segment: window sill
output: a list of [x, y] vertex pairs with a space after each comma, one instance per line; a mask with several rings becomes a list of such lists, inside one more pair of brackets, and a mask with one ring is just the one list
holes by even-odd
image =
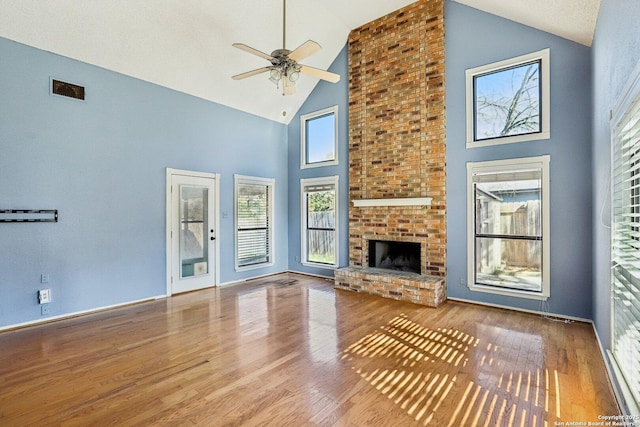
[[467, 140], [466, 145], [466, 149], [472, 148], [485, 147], [489, 146], [507, 144], [511, 143], [526, 142], [538, 140], [550, 139], [550, 131], [543, 131], [543, 132], [528, 134], [518, 135], [482, 140]]
[[324, 161], [325, 162], [307, 163], [302, 163], [300, 167], [302, 169], [315, 168], [320, 167], [335, 166], [339, 164], [337, 158], [336, 160]]
[[337, 267], [337, 265], [333, 264], [332, 265], [319, 263], [309, 262], [302, 262], [301, 264], [304, 266], [308, 267], [321, 268], [329, 270], [335, 270]]
[[235, 269], [236, 272], [241, 272], [245, 271], [258, 269], [263, 268], [270, 267], [274, 265], [274, 262], [268, 262], [270, 263], [265, 263], [257, 264], [246, 266], [241, 266], [243, 267], [236, 266]]
[[468, 286], [471, 291], [496, 294], [499, 295], [515, 297], [531, 299], [540, 300], [547, 300], [549, 296], [547, 292], [536, 292], [520, 290], [512, 289], [498, 288], [489, 286], [485, 286], [477, 284], [473, 284]]

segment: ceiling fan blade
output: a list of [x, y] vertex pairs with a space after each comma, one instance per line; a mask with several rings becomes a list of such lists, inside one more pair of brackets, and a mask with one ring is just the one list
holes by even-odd
[[232, 46], [244, 51], [260, 57], [270, 61], [276, 58], [274, 58], [270, 55], [269, 55], [251, 47], [241, 43], [234, 43]]
[[297, 62], [315, 53], [321, 49], [321, 47], [316, 41], [308, 40], [298, 47], [293, 51], [289, 54], [289, 58]]
[[320, 79], [328, 81], [332, 83], [337, 83], [340, 79], [340, 75], [323, 70], [308, 66], [301, 65], [300, 72], [307, 75]]
[[240, 80], [246, 78], [259, 74], [267, 72], [270, 70], [270, 67], [264, 67], [258, 69], [247, 72], [232, 76], [232, 79], [236, 80]]

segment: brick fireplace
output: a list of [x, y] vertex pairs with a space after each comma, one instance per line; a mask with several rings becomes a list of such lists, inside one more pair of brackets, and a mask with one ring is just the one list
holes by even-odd
[[[444, 40], [444, 0], [421, 0], [352, 31], [349, 37], [349, 150], [350, 157], [349, 267], [337, 270], [335, 276], [336, 288], [372, 294], [434, 306], [446, 301], [445, 158]], [[411, 242], [419, 245], [419, 272], [395, 271], [369, 267], [369, 241]]]

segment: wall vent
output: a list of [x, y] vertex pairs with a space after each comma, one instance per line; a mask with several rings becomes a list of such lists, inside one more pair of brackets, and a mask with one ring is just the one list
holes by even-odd
[[52, 94], [76, 99], [85, 101], [85, 87], [55, 79], [51, 79], [51, 88]]

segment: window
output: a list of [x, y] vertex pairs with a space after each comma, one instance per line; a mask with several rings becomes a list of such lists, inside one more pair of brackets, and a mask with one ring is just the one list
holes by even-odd
[[273, 264], [273, 217], [274, 179], [260, 178], [234, 175], [235, 187], [235, 202], [236, 256], [236, 271], [240, 271], [267, 266]]
[[471, 69], [466, 70], [467, 148], [550, 138], [549, 101], [549, 48], [534, 53]]
[[323, 110], [301, 116], [301, 168], [317, 167], [338, 164], [338, 139], [337, 134], [338, 124], [337, 120], [338, 106], [334, 106]]
[[338, 265], [337, 226], [338, 210], [337, 206], [338, 192], [338, 176], [321, 178], [301, 179], [302, 221], [301, 243], [302, 247], [302, 264], [310, 266], [334, 268]]
[[640, 414], [640, 71], [631, 85], [623, 91], [624, 95], [616, 107], [612, 122], [612, 149], [613, 173], [611, 249], [612, 269], [612, 356], [616, 374], [624, 394], [627, 405], [633, 413]]
[[549, 156], [538, 157], [471, 163], [467, 163], [468, 198], [467, 205], [468, 227], [468, 285], [471, 290], [546, 300], [550, 293], [549, 276]]

